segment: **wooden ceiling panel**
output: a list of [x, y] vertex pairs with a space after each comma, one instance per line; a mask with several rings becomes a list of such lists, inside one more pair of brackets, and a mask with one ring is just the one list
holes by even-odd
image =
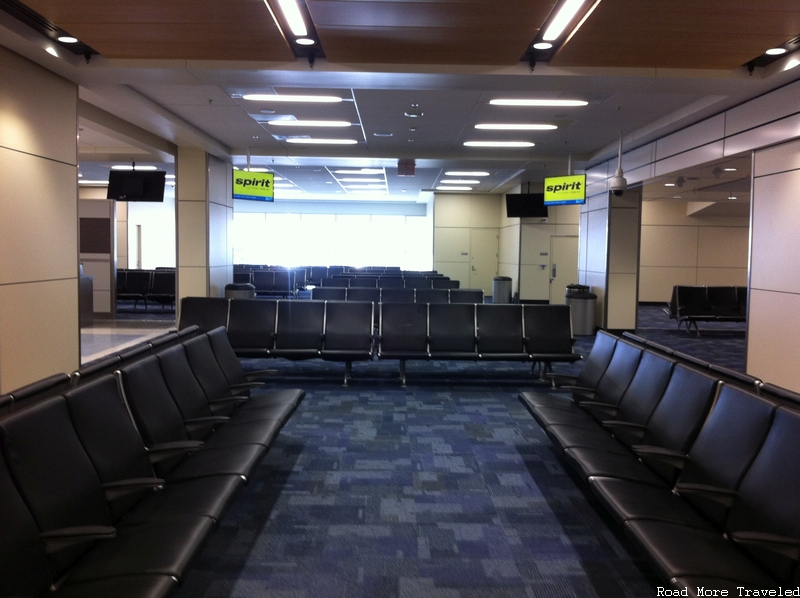
[[639, 0], [603, 0], [575, 35], [551, 59], [550, 64], [556, 66], [651, 67], [668, 68], [733, 69], [762, 54], [767, 49], [781, 44], [796, 36], [800, 30], [800, 4], [796, 3], [790, 8], [784, 1], [751, 3], [707, 0], [701, 3], [693, 0], [650, 0], [646, 3]]

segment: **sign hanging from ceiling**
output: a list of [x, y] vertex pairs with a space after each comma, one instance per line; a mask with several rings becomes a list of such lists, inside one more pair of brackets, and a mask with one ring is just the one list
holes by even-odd
[[233, 170], [233, 198], [238, 199], [274, 202], [274, 173], [256, 172], [252, 172], [237, 170]]
[[548, 177], [544, 179], [544, 205], [584, 204], [586, 196], [586, 174], [577, 175], [554, 177]]

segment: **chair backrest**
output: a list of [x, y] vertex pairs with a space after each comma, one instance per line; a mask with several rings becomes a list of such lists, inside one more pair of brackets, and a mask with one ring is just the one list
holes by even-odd
[[287, 301], [279, 301], [277, 313], [276, 336], [275, 349], [322, 349], [322, 336], [324, 328], [324, 302], [318, 301], [310, 301], [291, 300]]
[[268, 270], [257, 270], [253, 272], [253, 284], [257, 293], [260, 292], [269, 292], [275, 290], [275, 272]]
[[450, 289], [450, 303], [471, 303], [475, 304], [484, 302], [484, 293], [482, 289], [462, 289]]
[[125, 294], [143, 295], [149, 292], [153, 272], [149, 270], [128, 270], [126, 274], [125, 287]]
[[444, 277], [436, 277], [431, 280], [432, 284], [432, 288], [437, 289], [458, 289], [461, 283], [457, 280], [452, 280], [448, 278]]
[[62, 393], [70, 386], [70, 376], [64, 373], [59, 373], [47, 377], [6, 393], [11, 397], [12, 402], [9, 406], [10, 410], [15, 410], [19, 408], [36, 402]]
[[612, 358], [594, 390], [595, 390], [597, 400], [614, 405], [618, 404], [636, 374], [643, 352], [642, 348], [623, 340], [618, 340]]
[[732, 286], [707, 286], [709, 313], [712, 315], [726, 317], [739, 316], [739, 307], [736, 287]]
[[503, 354], [525, 354], [523, 331], [523, 323], [522, 306], [518, 304], [476, 304], [477, 337], [477, 349], [480, 354], [498, 353]]
[[[200, 335], [183, 343], [188, 361], [194, 374], [207, 396], [211, 399], [231, 396], [230, 382], [212, 347], [210, 339], [207, 335]], [[236, 358], [236, 364], [230, 363], [230, 359], [226, 359], [227, 365], [234, 370], [229, 374], [234, 379], [240, 374], [242, 378], [236, 381], [242, 382], [244, 377], [240, 362]]]
[[523, 306], [525, 336], [527, 340], [527, 351], [532, 354], [563, 354], [572, 353], [573, 341], [570, 310], [570, 305], [545, 305], [527, 304]]
[[476, 340], [477, 332], [476, 327], [475, 304], [454, 304], [429, 304], [429, 338], [431, 355], [435, 357], [439, 354], [445, 356], [457, 353], [477, 353], [476, 346]]
[[233, 277], [233, 283], [243, 283], [252, 284], [253, 276], [253, 272], [248, 270], [234, 270]]
[[619, 411], [614, 419], [640, 424], [646, 424], [664, 393], [671, 377], [676, 362], [669, 358], [650, 351], [644, 351], [633, 378], [624, 393], [619, 403]]
[[389, 287], [389, 288], [381, 288], [381, 303], [413, 303], [415, 294], [414, 289], [396, 288]]
[[596, 387], [609, 364], [614, 354], [618, 338], [601, 330], [597, 332], [593, 346], [589, 354], [583, 361], [583, 366], [577, 377], [576, 384], [583, 387], [590, 388]]
[[322, 278], [320, 282], [322, 287], [345, 287], [345, 288], [349, 286], [349, 279], [341, 277], [329, 277], [327, 278]]
[[352, 288], [354, 287], [359, 288], [377, 288], [378, 284], [378, 278], [369, 276], [358, 276], [350, 279], [349, 287]]
[[737, 295], [737, 299], [739, 311], [739, 316], [747, 316], [747, 310], [748, 287], [744, 286], [736, 286]]
[[421, 289], [432, 288], [430, 280], [425, 277], [405, 277], [405, 289]]
[[180, 320], [179, 328], [182, 329], [194, 325], [199, 327], [200, 332], [206, 332], [219, 326], [227, 326], [228, 314], [229, 300], [224, 298], [210, 297], [185, 297], [181, 299]]
[[676, 286], [677, 315], [680, 316], [696, 316], [709, 315], [707, 287], [701, 286]]
[[426, 289], [420, 288], [415, 290], [415, 301], [419, 303], [449, 303], [449, 289]]
[[404, 279], [400, 276], [381, 276], [378, 280], [378, 288], [404, 288]]
[[285, 294], [293, 292], [295, 287], [294, 272], [290, 270], [276, 270], [274, 273], [274, 281], [273, 286], [274, 290]]
[[311, 300], [345, 300], [347, 291], [346, 287], [329, 287], [319, 286], [312, 289], [311, 294]]
[[158, 271], [153, 272], [151, 286], [149, 294], [160, 295], [170, 295], [174, 296], [176, 291], [176, 273], [173, 271]]
[[379, 341], [379, 353], [413, 352], [426, 355], [427, 351], [428, 316], [426, 304], [404, 303], [384, 303], [380, 303]]
[[[158, 360], [165, 383], [184, 420], [212, 415], [209, 403], [209, 396], [195, 375], [189, 362], [185, 349], [182, 345], [177, 345], [157, 355]], [[226, 387], [221, 392], [227, 391]]]
[[354, 287], [352, 284], [346, 291], [346, 300], [349, 301], [365, 302], [380, 303], [380, 290], [376, 287]]
[[309, 278], [309, 283], [314, 284], [319, 284], [322, 279], [328, 277], [328, 270], [327, 266], [311, 266], [311, 272]]
[[228, 334], [224, 328], [220, 327], [207, 333], [208, 342], [215, 358], [229, 385], [233, 385], [248, 382], [244, 368], [236, 355], [230, 342]]
[[326, 313], [325, 320], [324, 351], [356, 351], [371, 352], [373, 340], [374, 305], [370, 302], [348, 301], [344, 302], [326, 301], [325, 306]]
[[231, 346], [237, 349], [263, 349], [268, 350], [272, 348], [274, 339], [276, 321], [277, 301], [261, 299], [232, 299], [230, 303], [227, 333]]

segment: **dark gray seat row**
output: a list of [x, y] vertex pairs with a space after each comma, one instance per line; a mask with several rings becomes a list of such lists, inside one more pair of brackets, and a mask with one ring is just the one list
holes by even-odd
[[441, 275], [415, 276], [387, 276], [351, 275], [344, 274], [321, 279], [319, 285], [323, 288], [361, 288], [384, 289], [459, 289], [460, 285], [459, 281], [450, 279]]
[[323, 286], [312, 289], [311, 298], [317, 300], [360, 301], [370, 301], [376, 303], [484, 303], [484, 293], [482, 289], [436, 288], [395, 288], [391, 287], [371, 288], [352, 286]]
[[677, 320], [679, 329], [685, 322], [687, 333], [693, 325], [699, 335], [698, 322], [746, 322], [747, 308], [747, 286], [685, 286], [677, 285], [673, 287], [671, 299], [664, 310], [670, 318]]
[[116, 270], [116, 300], [134, 300], [134, 308], [138, 305], [138, 301], [142, 300], [146, 309], [148, 300], [163, 305], [174, 306], [176, 297], [176, 276], [174, 268], [160, 268], [153, 270], [124, 269], [120, 268]]
[[519, 394], [522, 402], [580, 478], [586, 480], [594, 493], [646, 556], [667, 585], [690, 596], [705, 595], [702, 590], [727, 590], [729, 595], [741, 595], [736, 587], [767, 589], [796, 585], [800, 552], [800, 463], [796, 440], [800, 431], [800, 412], [794, 397], [770, 398], [724, 383], [714, 376], [662, 354], [601, 332], [579, 375], [562, 389], [571, 392], [571, 397], [531, 392]]
[[379, 360], [400, 360], [400, 379], [404, 385], [406, 360], [422, 359], [497, 360], [529, 361], [539, 365], [540, 376], [555, 362], [574, 362], [581, 358], [572, 348], [571, 318], [569, 306], [547, 305], [427, 303], [379, 303], [377, 339], [373, 334], [374, 304], [370, 302], [297, 300], [275, 301], [189, 297], [182, 300], [181, 326], [225, 326], [235, 353], [242, 357], [283, 357], [289, 359], [319, 358], [346, 363], [345, 385], [350, 378], [352, 361], [371, 360], [376, 346]]
[[63, 393], [39, 400], [0, 419], [0, 596], [34, 597], [38, 596], [165, 597], [181, 579], [191, 559], [224, 512], [227, 504], [257, 465], [305, 394], [299, 390], [267, 392], [248, 380], [222, 328], [124, 365], [114, 374], [103, 375]]

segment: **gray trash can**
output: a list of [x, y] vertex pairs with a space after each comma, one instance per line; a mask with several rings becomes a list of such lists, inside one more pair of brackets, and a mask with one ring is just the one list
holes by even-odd
[[573, 331], [574, 336], [595, 334], [595, 316], [597, 295], [592, 293], [589, 286], [576, 284], [566, 286], [566, 304], [570, 306]]
[[230, 299], [250, 299], [255, 298], [255, 286], [249, 283], [230, 283], [225, 286], [225, 298]]
[[504, 276], [498, 276], [493, 278], [492, 299], [492, 303], [511, 303], [512, 278]]

